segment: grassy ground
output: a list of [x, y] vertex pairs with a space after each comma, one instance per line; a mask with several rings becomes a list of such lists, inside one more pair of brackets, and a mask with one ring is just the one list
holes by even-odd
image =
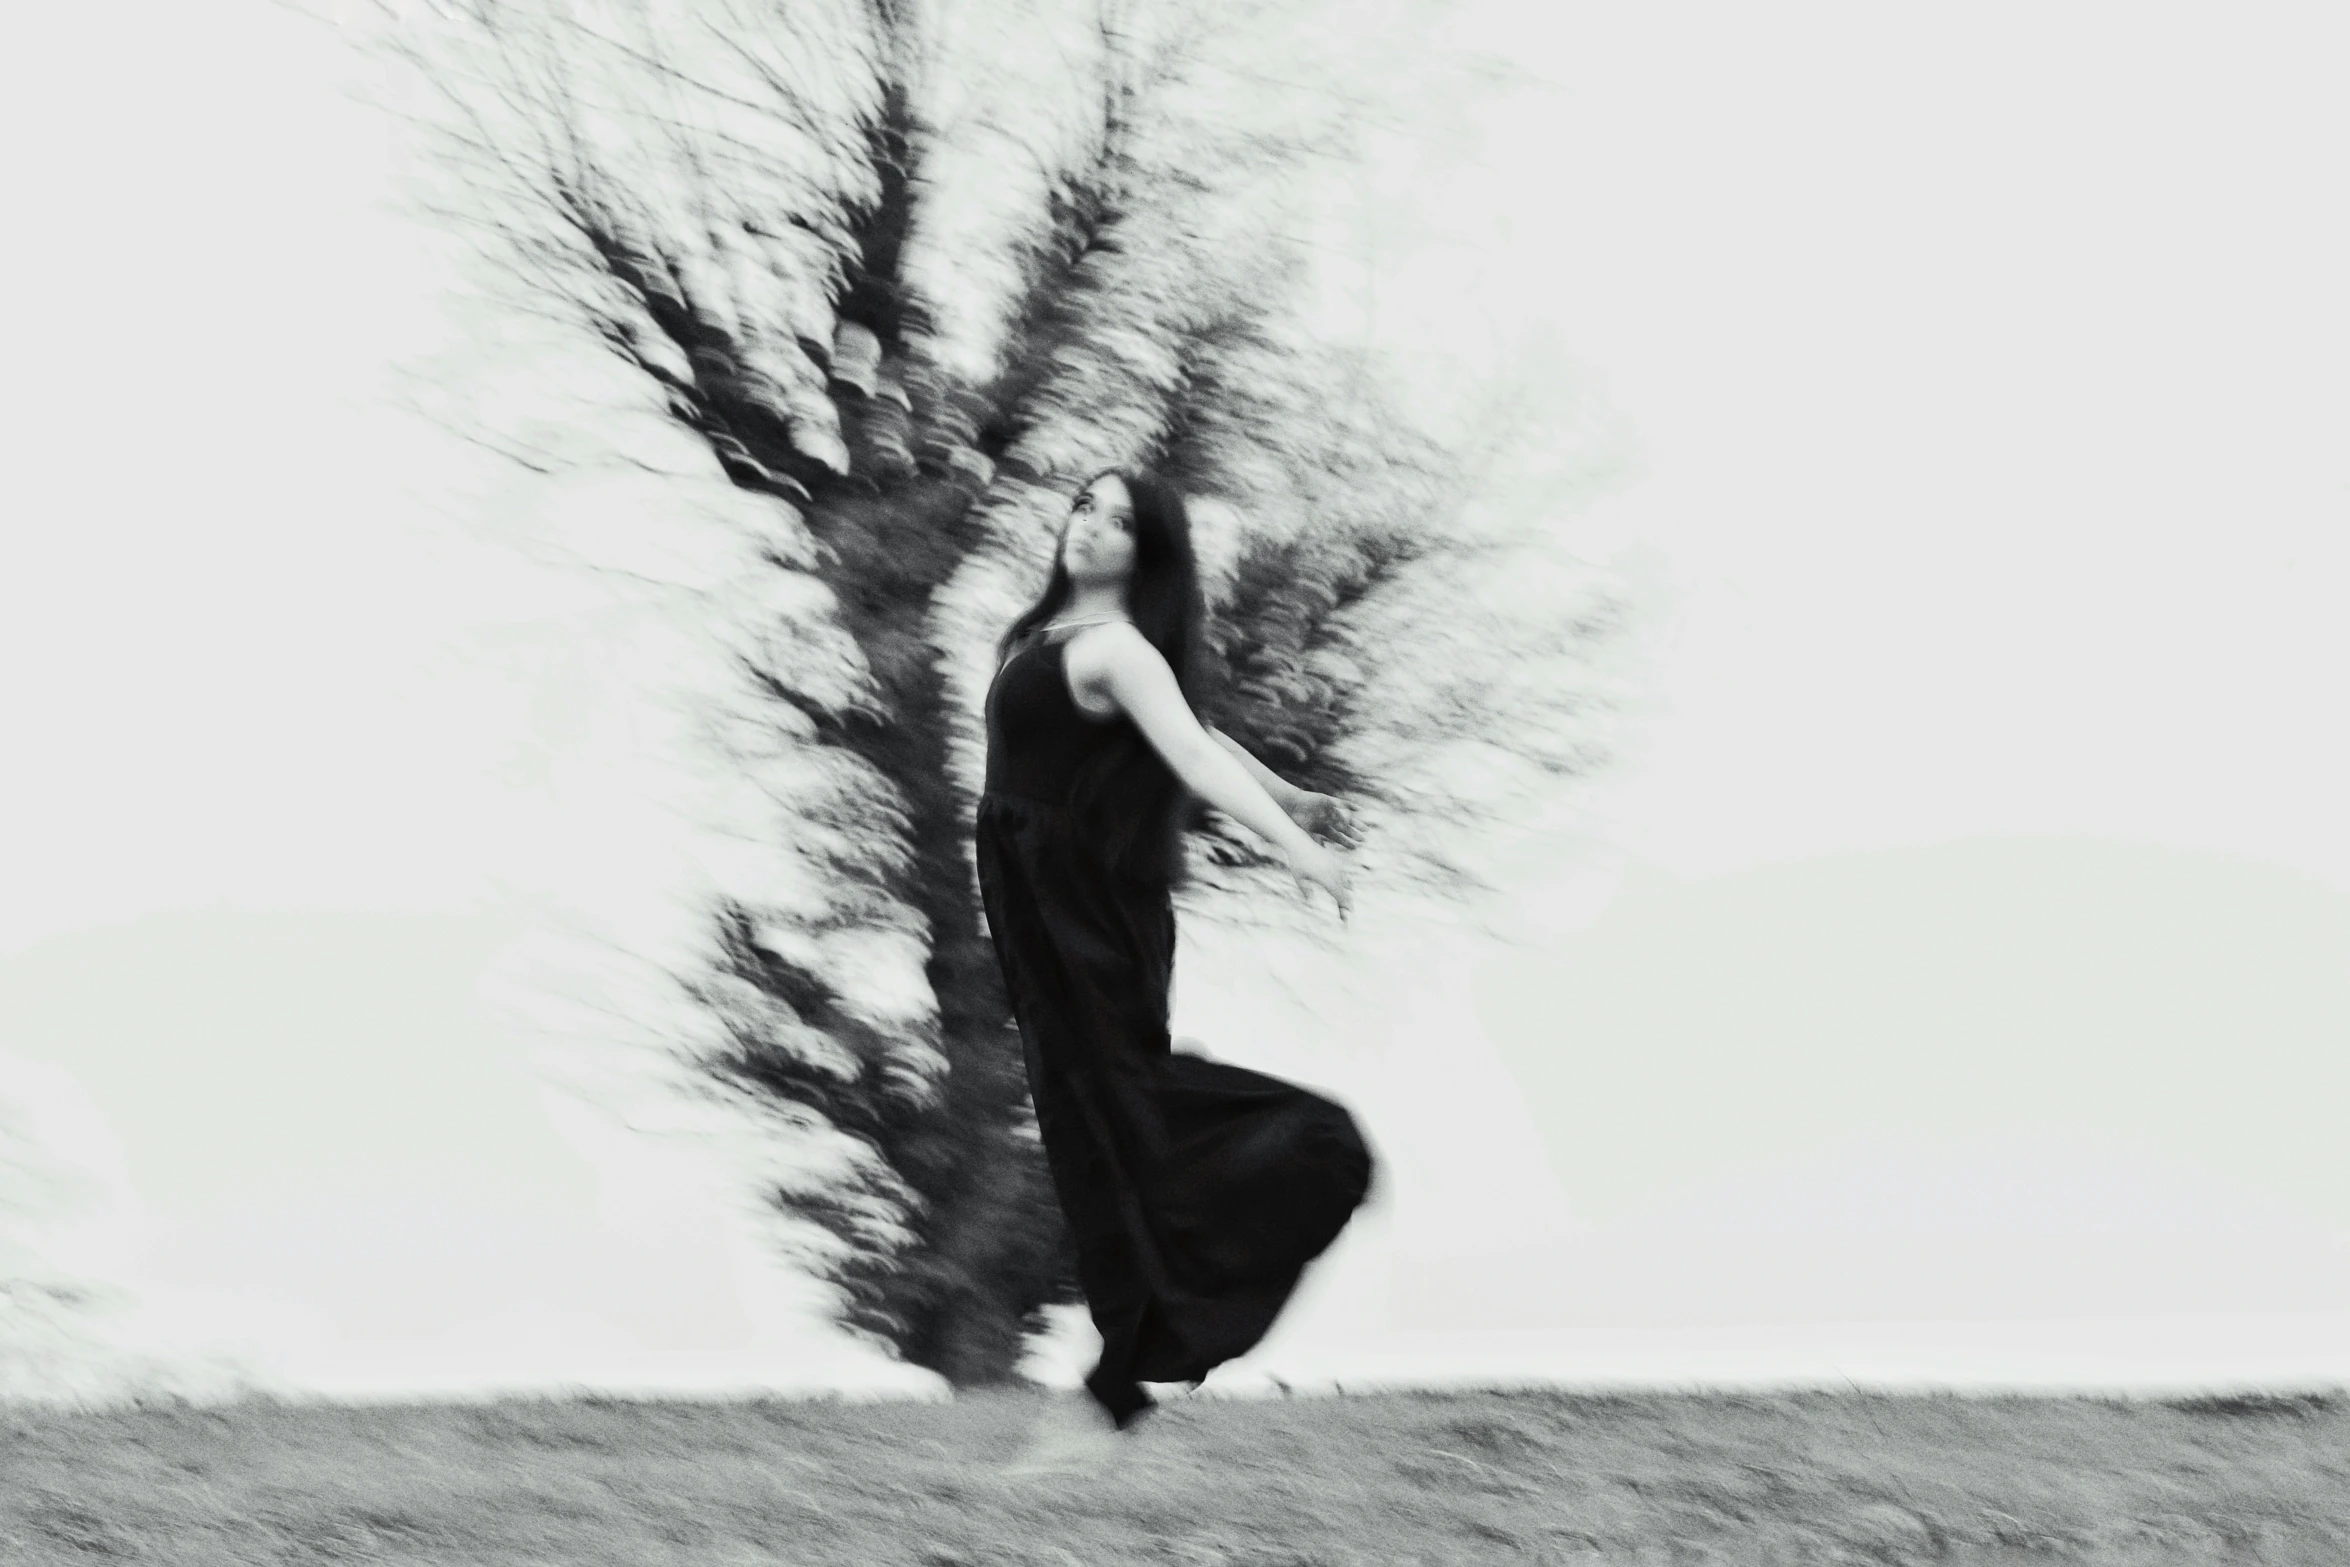
[[1023, 1440], [1043, 1395], [1011, 1392], [932, 1403], [521, 1401], [473, 1405], [351, 1406], [260, 1403], [86, 1413], [0, 1409], [0, 1562], [19, 1564], [340, 1562], [595, 1567], [773, 1563], [927, 1567], [990, 1564], [1275, 1564], [1796, 1562], [2123, 1563], [2266, 1562], [2350, 1565], [2350, 1398], [2254, 1399], [2187, 1404], [1883, 1395], [1378, 1394], [1268, 1401], [1195, 1398], [1171, 1402], [1142, 1425], [1122, 1470], [1085, 1481], [1013, 1481], [995, 1469]]

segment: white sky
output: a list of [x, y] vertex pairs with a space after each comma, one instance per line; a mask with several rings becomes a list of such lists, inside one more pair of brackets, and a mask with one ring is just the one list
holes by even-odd
[[[1494, 350], [1549, 328], [1634, 445], [1634, 471], [1567, 531], [1593, 553], [1629, 548], [1674, 584], [1641, 758], [1591, 804], [1606, 856], [1563, 844], [1519, 884], [1535, 958], [1426, 945], [1399, 909], [1358, 934], [1358, 1003], [1287, 1007], [1241, 945], [1187, 932], [1178, 1020], [1217, 1050], [1341, 1088], [1398, 1174], [1258, 1362], [1301, 1369], [2042, 1379], [2345, 1374], [2350, 1163], [2329, 1152], [2350, 956], [2350, 617], [2350, 311], [2341, 25], [2320, 6], [1977, 6], [1947, 16], [1814, 4], [1491, 8], [1481, 26], [1555, 89], [1500, 112], [1482, 166], [1422, 191], [1442, 239], [1390, 234], [1379, 328]], [[721, 1218], [724, 1160], [621, 1131], [548, 1086], [548, 1056], [470, 988], [523, 918], [584, 900], [664, 940], [664, 895], [706, 873], [707, 847], [679, 825], [696, 785], [661, 698], [694, 656], [659, 615], [464, 540], [494, 474], [457, 442], [389, 411], [387, 364], [447, 343], [436, 239], [390, 209], [391, 132], [335, 90], [346, 67], [331, 36], [255, 0], [14, 18], [0, 69], [17, 373], [0, 399], [12, 490], [0, 560], [0, 1055], [67, 1162], [114, 1171], [116, 1271], [186, 1334], [241, 1328], [262, 1359], [315, 1386], [471, 1385], [484, 1379], [815, 1380], [888, 1375], [780, 1326], [752, 1227]], [[1557, 1186], [1530, 1251], [1488, 1192]], [[1900, 1192], [1887, 1240], [1846, 1198]], [[1564, 1301], [1524, 1322], [1476, 1302]], [[375, 1245], [333, 1239], [353, 1211]]]

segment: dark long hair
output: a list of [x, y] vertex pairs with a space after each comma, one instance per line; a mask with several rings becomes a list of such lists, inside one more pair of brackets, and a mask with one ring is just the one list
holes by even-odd
[[[1126, 594], [1129, 617], [1167, 663], [1188, 705], [1197, 716], [1207, 707], [1206, 612], [1187, 511], [1181, 493], [1159, 477], [1112, 468], [1089, 478], [1079, 492], [1103, 476], [1120, 477], [1131, 499], [1134, 558]], [[1105, 862], [1121, 873], [1148, 880], [1182, 881], [1182, 833], [1199, 815], [1191, 794], [1129, 718], [1119, 720], [1123, 732], [1083, 769], [1072, 790], [1069, 805], [1101, 828]], [[1073, 591], [1063, 555], [1067, 526], [1064, 522], [1045, 589], [1008, 627], [997, 646], [999, 668], [1028, 636], [1065, 606]]]

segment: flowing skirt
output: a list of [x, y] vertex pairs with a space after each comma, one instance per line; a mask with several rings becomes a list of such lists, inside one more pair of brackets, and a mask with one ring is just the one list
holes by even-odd
[[1304, 1088], [1248, 1069], [1171, 1052], [1168, 997], [1177, 938], [1170, 888], [1113, 876], [1089, 854], [1086, 837], [1061, 807], [990, 793], [977, 811], [976, 861], [984, 908], [1018, 1025], [1042, 1142], [1076, 1251], [1079, 1279], [1104, 1349], [1087, 1387], [1123, 1426], [1149, 1405], [1139, 1382], [1195, 1381], [1262, 1340], [1310, 1263], [1330, 1246], [1370, 1190], [1374, 1161], [1352, 1117], [1340, 1104]]

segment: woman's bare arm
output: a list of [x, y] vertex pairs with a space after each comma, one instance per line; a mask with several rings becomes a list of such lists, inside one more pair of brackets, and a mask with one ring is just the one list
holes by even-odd
[[1080, 634], [1089, 644], [1078, 658], [1074, 676], [1107, 692], [1186, 785], [1212, 805], [1278, 847], [1317, 853], [1319, 846], [1288, 817], [1277, 800], [1232, 753], [1238, 746], [1220, 747], [1193, 714], [1173, 674], [1155, 647], [1133, 626], [1115, 622]]
[[1236, 741], [1213, 726], [1203, 726], [1208, 737], [1239, 762], [1255, 781], [1287, 812], [1291, 807], [1300, 790], [1265, 766]]

